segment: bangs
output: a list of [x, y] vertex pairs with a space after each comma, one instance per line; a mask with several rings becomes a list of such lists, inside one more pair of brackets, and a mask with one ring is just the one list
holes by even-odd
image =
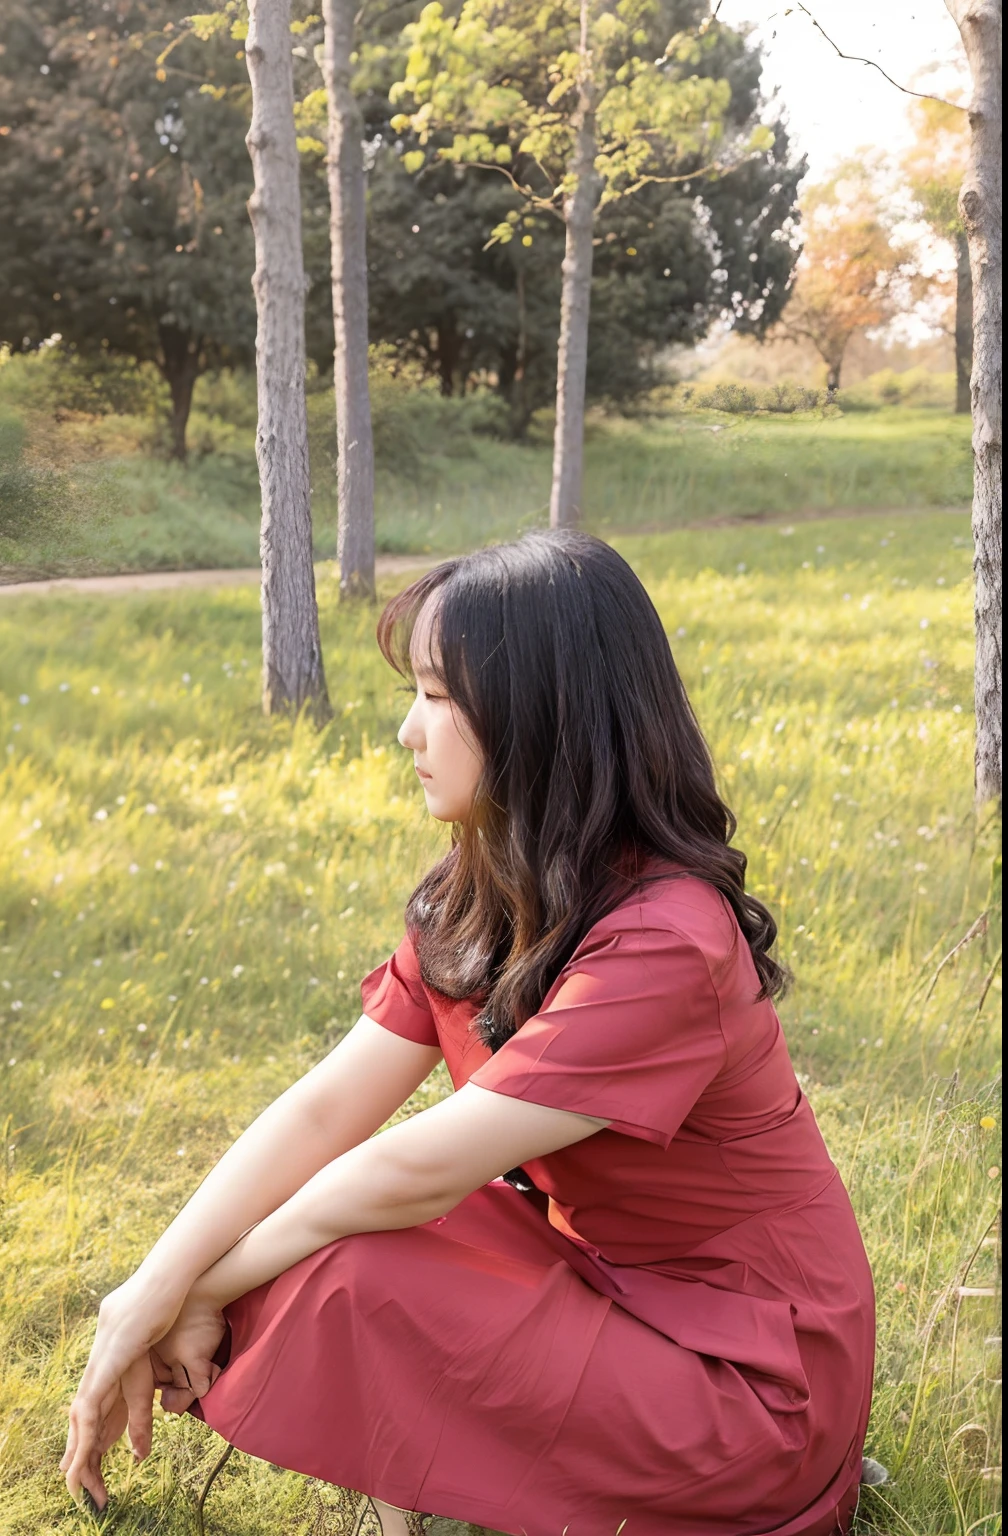
[[[459, 565], [458, 559], [444, 562], [420, 577], [391, 599], [382, 612], [376, 630], [377, 643], [384, 658], [403, 678], [415, 683], [411, 651], [412, 639], [420, 613], [428, 598], [448, 581]], [[431, 655], [429, 659], [430, 671], [443, 682], [442, 670]]]

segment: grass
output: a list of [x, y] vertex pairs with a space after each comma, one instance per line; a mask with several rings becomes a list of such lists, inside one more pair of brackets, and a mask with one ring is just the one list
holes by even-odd
[[[0, 367], [0, 579], [18, 574], [250, 566], [258, 564], [259, 490], [254, 455], [255, 403], [251, 381], [226, 375], [199, 381], [190, 429], [193, 454], [187, 469], [152, 454], [156, 435], [150, 419], [61, 411], [58, 423], [43, 372], [49, 363], [16, 358]], [[631, 419], [594, 414], [586, 441], [584, 522], [600, 533], [632, 527], [665, 530], [710, 521], [841, 509], [965, 507], [972, 496], [969, 421], [940, 409], [907, 405], [841, 412], [835, 407], [786, 415], [741, 415], [706, 409], [677, 409], [678, 392], [651, 415]], [[372, 381], [377, 466], [376, 543], [384, 552], [454, 552], [546, 522], [551, 470], [549, 423], [538, 423], [530, 443], [519, 445], [492, 437], [496, 403], [486, 395], [448, 401], [375, 370]], [[309, 397], [314, 533], [318, 559], [336, 555], [335, 434], [330, 393], [318, 387]]]
[[[58, 1536], [97, 1527], [70, 1504], [59, 1472], [68, 1404], [88, 1353], [98, 1298], [127, 1275], [221, 1151], [266, 1103], [324, 1053], [359, 1013], [358, 979], [397, 943], [406, 894], [442, 844], [445, 830], [425, 820], [406, 756], [394, 744], [401, 703], [373, 641], [374, 613], [338, 608], [331, 584], [320, 590], [326, 661], [337, 717], [324, 733], [261, 717], [258, 706], [258, 603], [253, 590], [108, 599], [12, 597], [0, 609], [0, 1114], [6, 1158], [0, 1218], [4, 1257], [0, 1310], [0, 1531], [6, 1536]], [[781, 917], [781, 947], [798, 976], [782, 1014], [794, 1060], [855, 1203], [876, 1275], [879, 1309], [878, 1376], [868, 1450], [896, 1474], [861, 1500], [860, 1535], [989, 1536], [1000, 1530], [998, 1305], [1000, 909], [999, 827], [971, 811], [971, 553], [967, 517], [933, 514], [615, 538], [647, 583], [663, 617], [739, 822], [753, 887]], [[156, 1421], [153, 1455], [136, 1468], [122, 1444], [107, 1458], [116, 1536], [191, 1536], [196, 1499], [222, 1444], [204, 1425], [168, 1415]], [[207, 1500], [207, 1531], [249, 1536], [315, 1531], [321, 1486], [236, 1453]], [[407, 1111], [447, 1090], [438, 1071]]]

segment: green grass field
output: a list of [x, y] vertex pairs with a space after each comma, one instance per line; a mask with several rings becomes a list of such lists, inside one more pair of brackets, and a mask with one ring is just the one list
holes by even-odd
[[[253, 380], [228, 375], [199, 381], [190, 429], [191, 462], [183, 469], [152, 452], [154, 425], [148, 417], [54, 415], [53, 398], [43, 389], [44, 367], [19, 358], [0, 366], [0, 580], [34, 574], [254, 566], [258, 562], [259, 490], [254, 454], [255, 400]], [[969, 421], [939, 408], [906, 406], [743, 416], [707, 409], [673, 409], [677, 396], [655, 397], [653, 414], [633, 418], [592, 414], [587, 432], [584, 521], [591, 530], [669, 529], [721, 519], [790, 515], [833, 509], [965, 507], [972, 496]], [[375, 370], [372, 380], [377, 472], [376, 539], [380, 552], [457, 552], [546, 522], [551, 470], [550, 423], [537, 421], [530, 443], [520, 445], [487, 436], [495, 403], [488, 395], [449, 400]], [[316, 557], [334, 558], [337, 545], [334, 418], [330, 392], [320, 387], [308, 395]]]
[[[319, 592], [334, 721], [322, 734], [259, 714], [259, 605], [252, 589], [99, 600], [10, 598], [0, 608], [0, 1111], [5, 1152], [0, 1307], [0, 1533], [33, 1536], [97, 1529], [69, 1500], [57, 1465], [65, 1441], [66, 1409], [87, 1355], [98, 1298], [127, 1275], [224, 1147], [275, 1094], [316, 1061], [359, 1014], [358, 979], [396, 945], [411, 884], [444, 843], [445, 830], [426, 820], [408, 757], [394, 743], [403, 700], [373, 641], [375, 612], [338, 609], [332, 585]], [[1000, 825], [972, 813], [971, 596], [968, 518], [938, 512], [615, 538], [657, 602], [738, 820], [753, 887], [775, 910], [797, 983], [782, 1012], [794, 1060], [857, 1209], [875, 1272], [879, 1309], [877, 1389], [867, 1450], [891, 1468], [893, 1481], [863, 1495], [858, 1531], [917, 1536], [989, 1536], [1000, 1530], [998, 1227], [1000, 1192]], [[222, 1442], [189, 1417], [160, 1417], [150, 1458], [137, 1468], [122, 1444], [107, 1459], [115, 1536], [191, 1536], [197, 1498]], [[236, 1453], [209, 1494], [205, 1530], [218, 1536], [305, 1536], [320, 1529], [316, 1485]], [[629, 431], [618, 477], [643, 476]], [[447, 1091], [437, 1072], [407, 1111]]]

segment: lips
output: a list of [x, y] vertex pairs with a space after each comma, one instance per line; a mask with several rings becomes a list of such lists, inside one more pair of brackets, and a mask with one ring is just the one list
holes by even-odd
[[431, 774], [415, 766], [415, 771], [420, 779], [425, 780], [429, 780], [433, 777]]

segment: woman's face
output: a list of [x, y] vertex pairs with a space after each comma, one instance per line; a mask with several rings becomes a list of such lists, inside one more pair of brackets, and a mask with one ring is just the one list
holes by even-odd
[[432, 629], [437, 594], [432, 594], [419, 615], [411, 638], [410, 657], [417, 688], [416, 696], [398, 733], [399, 744], [413, 752], [415, 768], [424, 792], [427, 808], [433, 817], [444, 822], [464, 821], [468, 818], [483, 765], [482, 755], [461, 712], [446, 695], [431, 667], [431, 647], [437, 643]]

